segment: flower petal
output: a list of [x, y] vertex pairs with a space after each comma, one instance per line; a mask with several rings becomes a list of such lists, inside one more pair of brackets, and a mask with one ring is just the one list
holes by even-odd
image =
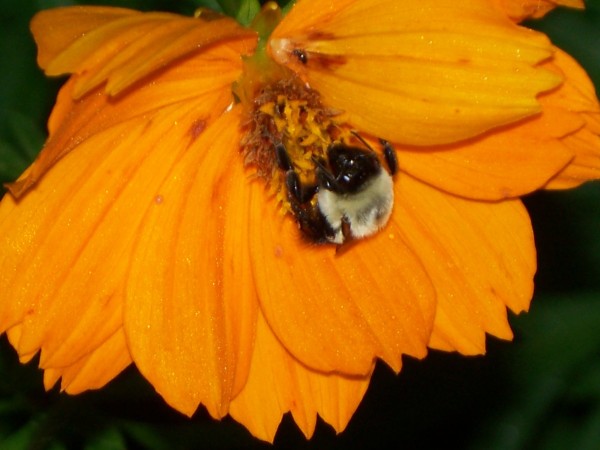
[[104, 26], [119, 19], [135, 17], [141, 15], [138, 11], [130, 9], [113, 7], [81, 7], [77, 6], [40, 11], [32, 20], [30, 27], [36, 41], [38, 49], [38, 64], [44, 68], [75, 41], [93, 30]]
[[119, 329], [116, 333], [90, 354], [72, 365], [64, 368], [45, 368], [44, 375], [44, 386], [48, 391], [62, 376], [61, 390], [71, 394], [77, 394], [92, 389], [99, 389], [113, 379], [132, 362], [127, 346], [123, 330]]
[[[412, 145], [428, 145], [449, 143], [474, 136], [492, 128], [519, 120], [540, 111], [536, 95], [555, 86], [561, 81], [555, 74], [533, 66], [552, 55], [551, 45], [544, 35], [516, 26], [486, 0], [470, 0], [458, 2], [449, 0], [427, 0], [411, 3], [382, 0], [335, 2], [299, 1], [275, 30], [270, 41], [270, 49], [275, 60], [292, 68], [323, 96], [324, 102], [347, 113], [349, 123], [358, 129], [394, 142]], [[298, 51], [307, 58], [297, 58]]]
[[423, 358], [431, 327], [435, 306], [435, 301], [429, 279], [418, 260], [402, 239], [396, 226], [392, 224], [375, 236], [339, 252], [332, 245], [319, 246], [304, 241], [295, 222], [291, 217], [282, 215], [267, 197], [264, 187], [257, 182], [252, 196], [250, 226], [250, 241], [253, 271], [262, 310], [272, 330], [288, 351], [302, 363], [317, 371], [363, 375], [371, 371], [374, 357], [380, 357], [396, 370], [400, 369], [401, 353]]
[[565, 74], [565, 82], [556, 90], [543, 96], [540, 100], [546, 109], [549, 105], [562, 111], [563, 115], [570, 114], [579, 118], [581, 125], [575, 132], [566, 135], [562, 138], [562, 142], [574, 155], [573, 160], [545, 186], [549, 189], [563, 189], [575, 187], [586, 181], [594, 179], [600, 179], [600, 107], [593, 84], [585, 72], [574, 59], [564, 52], [557, 49], [554, 58], [546, 64], [550, 68]]
[[563, 141], [564, 136], [575, 131], [582, 126], [582, 118], [559, 108], [549, 106], [544, 108], [543, 114], [528, 119], [524, 122], [507, 126], [463, 142], [439, 147], [430, 151], [395, 145], [401, 170], [429, 184], [447, 192], [468, 198], [486, 200], [498, 200], [517, 197], [531, 192], [542, 187], [553, 177], [572, 161], [574, 154]]
[[430, 346], [434, 348], [459, 351], [465, 354], [484, 353], [486, 332], [505, 339], [511, 338], [512, 334], [506, 319], [506, 306], [517, 312], [527, 309], [532, 295], [534, 274], [536, 266], [534, 241], [528, 214], [519, 201], [506, 201], [494, 203], [466, 200], [446, 194], [414, 180], [408, 176], [400, 176], [396, 182], [395, 207], [391, 220], [397, 223], [399, 236], [409, 242], [424, 265], [436, 288], [437, 296], [436, 316]]
[[[19, 353], [29, 353], [43, 347], [42, 363], [54, 366], [68, 366], [79, 359], [106, 340], [120, 326], [124, 282], [134, 239], [146, 208], [151, 206], [163, 172], [185, 148], [187, 128], [175, 139], [172, 122], [182, 114], [172, 107], [153, 117], [161, 126], [148, 127], [146, 118], [134, 119], [95, 135], [79, 146], [76, 152], [69, 153], [45, 175], [38, 185], [17, 203], [11, 196], [5, 196], [0, 206], [0, 266], [3, 270], [0, 279], [1, 292], [11, 297], [0, 303], [0, 328], [4, 329], [23, 321], [23, 330], [19, 343]], [[143, 139], [154, 142], [155, 147], [140, 145]], [[181, 150], [161, 153], [162, 146]], [[191, 104], [188, 108], [199, 110], [198, 105]], [[66, 343], [70, 344], [65, 350], [60, 349]], [[97, 287], [91, 292], [89, 286]]]
[[[147, 210], [156, 204], [158, 190], [171, 169], [198, 137], [232, 101], [229, 85], [238, 74], [229, 61], [229, 69], [214, 77], [212, 86], [205, 80], [200, 82], [201, 91], [155, 109], [134, 108], [119, 118], [113, 114], [157, 97], [151, 86], [114, 101], [108, 101], [105, 93], [97, 92], [74, 103], [68, 115], [79, 113], [89, 121], [85, 126], [74, 118], [56, 129], [43, 152], [50, 151], [51, 157], [41, 156], [28, 172], [38, 184], [18, 201], [6, 194], [0, 205], [0, 291], [5, 298], [0, 304], [0, 330], [22, 323], [16, 350], [27, 357], [42, 348], [41, 366], [62, 368], [71, 366], [103, 344], [121, 327], [125, 281], [135, 241]], [[76, 151], [61, 155], [60, 141], [68, 142]], [[169, 86], [158, 77], [154, 88]], [[205, 74], [212, 74], [208, 64]]]
[[568, 166], [547, 183], [545, 189], [569, 189], [574, 188], [589, 180], [600, 179], [600, 137], [598, 133], [593, 133], [588, 128], [584, 128], [573, 135], [564, 138], [563, 143], [577, 155]]
[[558, 6], [565, 6], [580, 9], [584, 8], [584, 0], [491, 0], [494, 5], [506, 13], [508, 17], [509, 17], [516, 22], [520, 22], [528, 18], [540, 18], [553, 9]]
[[[281, 345], [268, 326], [263, 316], [259, 314], [257, 324], [256, 340], [248, 382], [238, 396], [231, 402], [230, 413], [235, 420], [243, 424], [254, 436], [272, 443], [282, 416], [290, 410], [296, 422], [307, 438], [311, 437], [314, 431], [317, 413], [339, 433], [344, 429], [364, 396], [369, 383], [370, 373], [362, 377], [350, 377], [334, 374], [324, 374], [310, 370], [293, 358]], [[276, 380], [276, 383], [267, 383], [266, 380]]]
[[31, 28], [39, 48], [38, 61], [48, 75], [58, 75], [68, 73], [82, 74], [74, 88], [73, 94], [77, 99], [107, 80], [106, 92], [112, 95], [116, 95], [144, 77], [193, 52], [197, 52], [220, 41], [248, 38], [254, 35], [253, 31], [245, 30], [230, 18], [208, 21], [166, 13], [145, 13], [125, 9], [87, 6], [60, 8], [39, 12], [32, 21]]
[[221, 417], [227, 413], [229, 400], [245, 383], [249, 366], [257, 304], [252, 281], [248, 247], [247, 212], [249, 201], [249, 185], [237, 147], [240, 139], [238, 128], [240, 113], [237, 107], [208, 127], [178, 160], [169, 175], [154, 192], [161, 200], [147, 211], [137, 242], [128, 283], [125, 313], [125, 329], [133, 358], [141, 372], [169, 404], [190, 416], [201, 402], [213, 417]]
[[[54, 170], [49, 172], [40, 184], [18, 203], [10, 196], [5, 196], [0, 206], [1, 251], [0, 265], [3, 269], [0, 284], [6, 300], [1, 302], [0, 326], [3, 330], [21, 321], [24, 327], [18, 349], [20, 353], [32, 352], [43, 346], [49, 354], [56, 352], [72, 331], [82, 324], [89, 326], [78, 329], [93, 341], [75, 340], [87, 348], [79, 350], [84, 354], [90, 351], [89, 346], [99, 345], [118, 325], [107, 319], [118, 315], [119, 302], [113, 300], [121, 288], [120, 284], [124, 275], [123, 252], [127, 248], [126, 237], [105, 230], [103, 235], [95, 232], [102, 224], [107, 210], [115, 201], [114, 192], [123, 189], [126, 178], [116, 179], [111, 187], [106, 181], [107, 167], [102, 164], [105, 154], [114, 158], [115, 154], [106, 151], [113, 146], [118, 154], [120, 148], [114, 139], [96, 139], [98, 146], [95, 153], [90, 145], [80, 148], [75, 158], [65, 158]], [[131, 145], [136, 138], [135, 127], [132, 127], [132, 140], [125, 139], [122, 145]], [[108, 238], [116, 239], [113, 249], [106, 243]], [[99, 288], [90, 293], [88, 288], [91, 283]], [[73, 361], [81, 357], [74, 348]], [[119, 155], [119, 162], [126, 166], [127, 162]], [[86, 320], [97, 323], [93, 328]], [[98, 266], [98, 261], [108, 262]], [[102, 311], [102, 320], [97, 318]], [[101, 327], [105, 333], [99, 333]]]
[[19, 343], [23, 328], [22, 324], [19, 323], [6, 330], [6, 334], [9, 341], [12, 346], [17, 350], [19, 361], [23, 364], [30, 362], [37, 353], [37, 348], [35, 351], [26, 353], [24, 352], [19, 352]]
[[229, 92], [231, 83], [239, 76], [241, 69], [240, 52], [245, 43], [218, 46], [179, 63], [155, 76], [146, 84], [131, 92], [120, 96], [118, 100], [111, 99], [98, 90], [95, 94], [78, 100], [73, 100], [73, 92], [77, 77], [72, 78], [61, 90], [55, 107], [49, 120], [50, 137], [33, 165], [20, 177], [18, 181], [7, 186], [15, 196], [19, 196], [28, 189], [57, 161], [91, 136], [115, 125], [134, 118], [147, 116], [149, 121], [151, 116], [162, 108], [181, 102], [193, 101], [209, 93], [221, 90]]
[[396, 146], [401, 169], [430, 184], [448, 192], [474, 199], [495, 200], [519, 196], [543, 187], [555, 189], [575, 187], [586, 180], [600, 178], [600, 108], [593, 85], [584, 70], [569, 55], [556, 48], [553, 58], [544, 64], [546, 68], [564, 76], [565, 80], [559, 87], [539, 97], [543, 110], [542, 114], [467, 141], [426, 152], [418, 149]]

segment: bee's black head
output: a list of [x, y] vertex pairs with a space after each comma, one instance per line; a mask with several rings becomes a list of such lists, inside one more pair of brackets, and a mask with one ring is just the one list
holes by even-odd
[[381, 165], [377, 157], [373, 151], [356, 147], [352, 147], [341, 143], [336, 143], [329, 146], [327, 150], [327, 165], [329, 169], [325, 166], [324, 161], [317, 161], [317, 179], [320, 187], [341, 194], [349, 194], [359, 192], [365, 183], [381, 172]]

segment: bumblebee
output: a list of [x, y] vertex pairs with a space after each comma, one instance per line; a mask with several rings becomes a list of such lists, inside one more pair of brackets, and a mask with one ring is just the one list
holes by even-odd
[[394, 200], [393, 181], [392, 177], [397, 171], [398, 166], [395, 151], [387, 141], [381, 140], [387, 171], [383, 168], [379, 158], [373, 149], [363, 139], [356, 135], [363, 144], [364, 148], [353, 146], [340, 142], [334, 142], [327, 147], [324, 158], [314, 158], [316, 184], [303, 185], [283, 144], [279, 143], [275, 145], [277, 164], [286, 173], [285, 180], [287, 195], [293, 213], [303, 234], [312, 242], [340, 244], [372, 235], [386, 225], [392, 212]]

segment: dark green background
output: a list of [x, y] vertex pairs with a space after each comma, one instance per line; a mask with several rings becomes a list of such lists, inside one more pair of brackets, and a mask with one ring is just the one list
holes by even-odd
[[[517, 336], [512, 344], [489, 338], [487, 356], [471, 358], [436, 352], [423, 361], [407, 360], [399, 377], [382, 365], [376, 370], [370, 389], [346, 431], [337, 438], [330, 427], [320, 422], [313, 439], [308, 443], [286, 415], [274, 445], [283, 448], [398, 448], [533, 449], [600, 449], [600, 182], [571, 191], [538, 193], [525, 200], [533, 218], [539, 255], [536, 295], [529, 314], [511, 318]], [[34, 363], [22, 367], [4, 337], [0, 343], [0, 449], [62, 449], [117, 450], [121, 449], [270, 448], [251, 437], [243, 427], [228, 419], [216, 423], [200, 411], [191, 421], [169, 409], [132, 367], [104, 389], [74, 397], [43, 391], [41, 376]], [[28, 31], [28, 21], [37, 10], [62, 5], [93, 2], [58, 0], [2, 0], [0, 11], [0, 180], [13, 180], [32, 159], [45, 139], [45, 122], [61, 80], [47, 80], [35, 66], [35, 48]], [[589, 1], [587, 11], [558, 10], [531, 25], [548, 33], [556, 44], [576, 57], [600, 87], [600, 0]], [[172, 10], [190, 14], [202, 0], [116, 0], [94, 2], [151, 10]], [[228, 13], [236, 15], [238, 0], [220, 1]], [[204, 2], [218, 7], [217, 0]], [[249, 1], [246, 11], [253, 11]]]

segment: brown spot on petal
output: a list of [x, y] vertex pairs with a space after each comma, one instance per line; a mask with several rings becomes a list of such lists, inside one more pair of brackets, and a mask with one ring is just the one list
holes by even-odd
[[192, 139], [192, 141], [195, 141], [201, 134], [205, 129], [208, 122], [204, 119], [197, 119], [197, 120], [193, 122], [191, 126], [190, 125], [189, 133]]
[[313, 53], [309, 53], [307, 56], [309, 63], [313, 68], [317, 68], [327, 70], [334, 70], [339, 67], [344, 65], [347, 63], [347, 59], [343, 56], [339, 55], [324, 55]]
[[308, 36], [307, 41], [313, 42], [321, 40], [332, 40], [336, 39], [336, 36], [332, 33], [327, 33], [322, 31], [316, 30], [311, 32]]
[[276, 258], [282, 258], [284, 253], [283, 249], [281, 245], [277, 245], [274, 250], [274, 254]]

